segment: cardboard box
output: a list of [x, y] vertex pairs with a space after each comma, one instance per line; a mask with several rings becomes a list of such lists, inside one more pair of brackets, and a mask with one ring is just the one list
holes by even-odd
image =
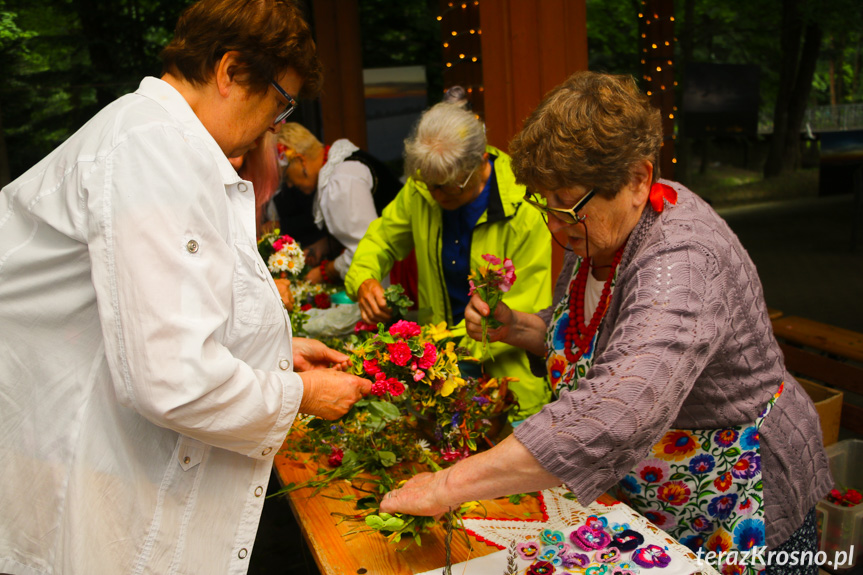
[[[816, 504], [816, 516], [819, 529], [820, 548], [833, 560], [842, 559], [842, 565], [834, 565], [834, 571], [843, 572], [859, 563], [863, 549], [863, 503], [853, 507], [840, 506], [823, 499]], [[830, 466], [837, 488], [843, 491], [852, 488], [863, 491], [863, 440], [847, 439], [830, 446], [826, 450]]]
[[802, 378], [796, 378], [813, 401], [820, 418], [824, 447], [836, 443], [838, 439], [843, 401], [843, 393], [839, 391]]

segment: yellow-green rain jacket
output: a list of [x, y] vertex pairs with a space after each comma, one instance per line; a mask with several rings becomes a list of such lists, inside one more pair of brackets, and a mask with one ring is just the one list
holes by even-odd
[[[355, 253], [345, 281], [347, 294], [355, 301], [361, 283], [370, 278], [380, 280], [388, 274], [394, 262], [405, 257], [415, 247], [418, 270], [419, 323], [423, 325], [445, 321], [455, 336], [465, 336], [461, 344], [482, 360], [485, 372], [494, 377], [505, 376], [519, 379], [509, 385], [518, 397], [520, 408], [510, 419], [520, 420], [537, 411], [550, 399], [548, 381], [531, 374], [525, 351], [499, 342], [489, 345], [493, 360], [483, 353], [482, 344], [467, 336], [463, 320], [454, 326], [450, 300], [447, 293], [441, 264], [442, 210], [423, 183], [410, 178], [396, 197], [370, 225]], [[513, 260], [517, 278], [511, 290], [502, 299], [511, 309], [532, 313], [551, 305], [551, 239], [540, 213], [522, 201], [526, 189], [515, 182], [509, 156], [489, 145], [486, 152], [495, 157], [494, 168], [499, 194], [492, 194], [486, 212], [480, 216], [472, 234], [470, 268], [477, 269], [487, 264], [481, 255], [490, 254]]]

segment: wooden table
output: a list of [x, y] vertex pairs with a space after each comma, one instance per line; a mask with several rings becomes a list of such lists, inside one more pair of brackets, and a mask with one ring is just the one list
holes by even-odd
[[[389, 543], [379, 534], [370, 532], [348, 533], [365, 529], [365, 524], [357, 521], [340, 521], [340, 517], [357, 513], [353, 501], [341, 501], [343, 497], [358, 493], [345, 481], [332, 483], [316, 495], [312, 496], [313, 489], [309, 488], [294, 491], [287, 495], [292, 509], [322, 575], [410, 575], [444, 567], [445, 563], [444, 529], [438, 525], [431, 533], [422, 534], [422, 546]], [[283, 447], [275, 459], [275, 468], [283, 485], [293, 482], [299, 484], [313, 478], [320, 465], [302, 453], [294, 460]], [[519, 504], [511, 504], [506, 498], [483, 502], [489, 517], [541, 521], [542, 517], [538, 501], [532, 497], [524, 497]], [[469, 539], [459, 530], [452, 537], [452, 564], [496, 552], [497, 548]], [[615, 499], [604, 495], [600, 500], [611, 504]]]

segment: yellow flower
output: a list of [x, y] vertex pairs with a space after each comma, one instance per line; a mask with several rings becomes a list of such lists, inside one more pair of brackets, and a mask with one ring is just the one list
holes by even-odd
[[452, 337], [452, 333], [447, 329], [446, 322], [444, 321], [436, 325], [430, 323], [426, 328], [427, 333], [425, 334], [429, 337], [435, 342], [439, 341], [448, 337]]
[[453, 393], [457, 388], [464, 384], [465, 380], [459, 377], [451, 376], [444, 383], [442, 387], [440, 392], [441, 396], [446, 397]]

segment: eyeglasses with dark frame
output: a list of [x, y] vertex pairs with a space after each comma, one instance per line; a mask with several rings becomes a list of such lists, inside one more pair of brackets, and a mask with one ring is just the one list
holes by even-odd
[[465, 187], [469, 182], [473, 176], [479, 166], [477, 166], [471, 170], [467, 177], [461, 185], [456, 186], [457, 190], [455, 192], [446, 190], [444, 185], [429, 185], [428, 188], [430, 192], [439, 191], [446, 195], [451, 196], [457, 196], [463, 193]]
[[271, 81], [271, 84], [274, 88], [288, 103], [284, 111], [278, 114], [274, 121], [274, 125], [279, 124], [287, 119], [293, 112], [297, 105], [296, 100], [275, 81]]
[[567, 224], [574, 224], [583, 222], [587, 216], [579, 216], [578, 213], [596, 193], [596, 189], [592, 188], [571, 208], [557, 208], [549, 207], [540, 201], [533, 198], [534, 194], [529, 192], [525, 194], [524, 199], [527, 203], [534, 207], [546, 215], [552, 215], [561, 221]]

